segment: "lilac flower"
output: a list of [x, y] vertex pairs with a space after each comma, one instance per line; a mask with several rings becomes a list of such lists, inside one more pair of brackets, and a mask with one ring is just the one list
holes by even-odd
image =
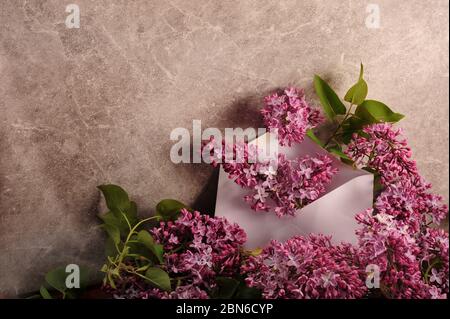
[[302, 143], [307, 130], [316, 126], [323, 120], [318, 110], [313, 110], [307, 102], [305, 98], [304, 91], [292, 87], [284, 90], [283, 94], [279, 95], [276, 93], [272, 95], [265, 97], [265, 106], [261, 111], [265, 125], [268, 129], [278, 131], [279, 144], [291, 146], [292, 142]]
[[434, 292], [439, 291], [440, 295], [447, 295], [449, 291], [449, 240], [448, 233], [441, 229], [435, 229], [429, 228], [424, 232], [420, 238], [420, 246], [421, 250], [418, 257], [421, 264], [424, 269], [425, 279], [431, 286], [435, 287]]
[[382, 286], [387, 288], [383, 291], [389, 298], [428, 298], [427, 294], [426, 283], [422, 281], [420, 264], [417, 257], [420, 251], [417, 238], [408, 231], [400, 232], [399, 229], [407, 228], [403, 221], [396, 220], [391, 218], [379, 218], [379, 216], [390, 216], [384, 213], [377, 213], [372, 210], [368, 210], [358, 215], [356, 220], [364, 226], [356, 232], [358, 233], [360, 250], [359, 254], [363, 264], [374, 264], [380, 266]]
[[381, 175], [381, 180], [385, 188], [378, 198], [375, 206], [378, 211], [385, 212], [405, 221], [409, 221], [414, 230], [429, 217], [438, 225], [445, 218], [448, 212], [448, 207], [442, 203], [442, 197], [429, 192], [431, 185], [425, 181], [420, 175], [417, 168], [416, 162], [411, 159], [411, 151], [406, 140], [402, 137], [400, 129], [394, 129], [391, 124], [382, 123], [369, 126], [363, 128], [364, 136], [355, 135], [346, 152], [357, 164], [371, 168]]
[[147, 290], [139, 291], [138, 295], [138, 299], [209, 299], [207, 292], [194, 285], [188, 285], [184, 286], [178, 286], [174, 291], [170, 292], [166, 292], [155, 288], [151, 288]]
[[[278, 216], [295, 215], [298, 210], [319, 198], [326, 190], [326, 186], [331, 182], [331, 178], [337, 173], [337, 169], [333, 167], [331, 157], [326, 155], [319, 155], [315, 157], [305, 156], [289, 161], [284, 154], [279, 154], [276, 163], [270, 160], [260, 161], [250, 161], [258, 158], [258, 151], [255, 146], [244, 143], [244, 145], [234, 145], [231, 152], [235, 157], [237, 148], [243, 149], [244, 160], [239, 162], [235, 160], [225, 160], [226, 149], [224, 142], [220, 143], [211, 140], [205, 147], [211, 155], [213, 165], [222, 164], [224, 170], [235, 183], [252, 191], [243, 198], [250, 203], [252, 209], [256, 211], [268, 211], [273, 209]], [[217, 153], [214, 147], [220, 147], [223, 151], [221, 159], [217, 157]]]
[[356, 232], [359, 238], [359, 255], [363, 265], [374, 264], [379, 265], [381, 272], [381, 282], [386, 296], [392, 298], [432, 298], [431, 293], [441, 296], [448, 294], [449, 265], [448, 260], [448, 235], [442, 230], [427, 228], [424, 234], [422, 228], [415, 230], [416, 225], [410, 226], [407, 221], [396, 219], [385, 213], [379, 213], [371, 209], [357, 215], [357, 221], [364, 226]]
[[402, 131], [393, 129], [392, 125], [385, 123], [371, 125], [363, 128], [364, 136], [355, 135], [352, 141], [348, 146], [346, 152], [358, 165], [369, 167], [377, 171], [381, 176], [383, 184], [387, 185], [395, 183], [403, 178], [417, 178], [418, 174], [416, 164], [411, 158], [411, 150], [408, 146], [406, 141], [401, 135]]
[[442, 197], [428, 192], [431, 185], [424, 183], [417, 185], [406, 177], [391, 184], [387, 185], [377, 198], [374, 207], [380, 212], [388, 214], [399, 220], [402, 220], [411, 227], [412, 231], [418, 231], [421, 225], [425, 224], [432, 220], [435, 224], [439, 224], [447, 216], [447, 206], [442, 203]]
[[430, 222], [438, 224], [448, 215], [448, 207], [442, 203], [442, 197], [429, 192], [431, 185], [420, 176], [416, 164], [411, 158], [411, 151], [402, 135], [400, 130], [396, 130], [389, 124], [375, 124], [364, 128], [361, 136], [355, 135], [346, 152], [357, 164], [371, 168], [380, 174], [384, 188], [375, 201], [374, 208], [357, 215], [357, 221], [363, 226], [358, 232], [361, 259], [367, 264], [373, 263], [379, 265], [382, 272], [381, 279], [385, 295], [394, 298], [440, 298], [447, 295], [449, 290], [448, 281], [449, 272], [448, 255], [448, 234], [443, 231], [430, 228]]
[[164, 257], [165, 261], [164, 268], [171, 278], [178, 278], [173, 291], [167, 292], [150, 286], [139, 278], [127, 275], [123, 275], [124, 279], [112, 293], [118, 298], [141, 298], [145, 299], [152, 298], [175, 299], [201, 299], [208, 298], [208, 292], [216, 286], [216, 276], [235, 276], [239, 274], [242, 259], [241, 248], [246, 240], [246, 234], [238, 225], [229, 223], [223, 218], [212, 218], [206, 215], [202, 215], [198, 212], [190, 212], [183, 209], [179, 218], [175, 221], [161, 222], [159, 227], [152, 228], [151, 232], [156, 242], [163, 245], [165, 253]]
[[[176, 253], [167, 253], [166, 256], [168, 261], [167, 268], [170, 273], [173, 268], [175, 273], [190, 277], [191, 280], [202, 282], [209, 286], [208, 278], [220, 275], [226, 275], [233, 274], [238, 269], [241, 258], [240, 253], [240, 247], [246, 242], [246, 235], [244, 231], [235, 224], [230, 224], [223, 218], [212, 218], [206, 215], [202, 215], [198, 212], [191, 213], [183, 209], [180, 218], [174, 222], [162, 222], [158, 228], [154, 228], [151, 232], [157, 242], [163, 245], [165, 251], [176, 251]], [[174, 245], [169, 239], [172, 234], [180, 239], [178, 244]]]
[[246, 276], [247, 285], [260, 289], [264, 298], [270, 299], [277, 298], [302, 299], [331, 298], [358, 298], [363, 296], [366, 292], [363, 273], [360, 266], [357, 253], [351, 245], [341, 245], [333, 246], [330, 241], [330, 237], [319, 235], [312, 235], [308, 237], [296, 236], [283, 243], [274, 240], [257, 256], [250, 256], [242, 267], [242, 271]]

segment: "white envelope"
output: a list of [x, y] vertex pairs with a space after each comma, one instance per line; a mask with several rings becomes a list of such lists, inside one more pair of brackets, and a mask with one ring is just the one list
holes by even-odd
[[[242, 188], [229, 178], [221, 167], [219, 176], [215, 215], [225, 217], [228, 221], [237, 223], [246, 231], [248, 239], [245, 248], [252, 249], [265, 246], [271, 240], [285, 241], [295, 235], [307, 235], [311, 233], [328, 235], [332, 235], [333, 243], [346, 242], [356, 244], [357, 240], [355, 231], [358, 227], [354, 215], [371, 207], [373, 199], [373, 175], [365, 171], [356, 169], [342, 163], [335, 157], [333, 165], [339, 169], [338, 173], [332, 177], [332, 181], [328, 186], [325, 194], [315, 201], [299, 210], [295, 216], [277, 217], [273, 211], [267, 212], [256, 212], [251, 209], [249, 204], [243, 200], [244, 195], [249, 194], [251, 190]], [[292, 159], [299, 156], [322, 154], [328, 153], [306, 137], [302, 144], [296, 144], [291, 147], [279, 147], [279, 152], [286, 154], [287, 158]], [[266, 133], [250, 143], [258, 143], [259, 147], [265, 148], [263, 139], [276, 141], [276, 137], [270, 133]]]

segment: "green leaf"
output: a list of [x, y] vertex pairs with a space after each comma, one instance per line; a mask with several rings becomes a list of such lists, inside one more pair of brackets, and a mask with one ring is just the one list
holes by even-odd
[[43, 299], [53, 299], [51, 295], [47, 289], [43, 286], [41, 286], [40, 289], [40, 295], [41, 295]]
[[329, 152], [333, 154], [338, 156], [339, 157], [347, 160], [351, 160], [343, 151], [335, 147], [332, 147], [328, 149]]
[[117, 216], [119, 216], [123, 213], [126, 213], [130, 208], [131, 204], [127, 193], [119, 186], [110, 184], [108, 185], [101, 185], [97, 187], [102, 191], [105, 198], [106, 204], [109, 209]]
[[159, 268], [155, 267], [151, 267], [146, 271], [145, 276], [150, 284], [165, 291], [170, 291], [171, 289], [170, 278], [168, 274], [163, 270]]
[[120, 242], [121, 241], [120, 236], [120, 231], [116, 226], [108, 224], [101, 225], [106, 231], [115, 244], [118, 245]]
[[156, 214], [161, 217], [164, 221], [175, 220], [177, 219], [182, 208], [186, 208], [188, 207], [184, 204], [176, 200], [170, 199], [164, 199], [157, 204], [156, 209]]
[[59, 267], [47, 273], [45, 277], [46, 282], [53, 288], [62, 293], [65, 296], [72, 297], [76, 296], [74, 291], [78, 291], [86, 287], [89, 283], [90, 276], [89, 275], [89, 269], [85, 267], [79, 266], [79, 273], [80, 277], [79, 279], [80, 289], [76, 288], [70, 289], [66, 286], [66, 280], [70, 273], [71, 272], [66, 272], [66, 267]]
[[137, 205], [134, 201], [130, 201], [130, 207], [125, 210], [125, 214], [127, 217], [131, 225], [132, 226], [133, 226], [138, 222], [137, 211]]
[[98, 215], [99, 218], [102, 219], [105, 224], [113, 226], [119, 229], [121, 235], [124, 236], [128, 234], [130, 229], [123, 215], [117, 216], [114, 213], [110, 212], [105, 213], [107, 214]]
[[308, 131], [307, 129], [306, 135], [314, 142], [320, 146], [323, 147], [323, 143], [322, 142], [315, 134], [313, 130], [314, 129], [309, 129]]
[[82, 266], [80, 266], [80, 289], [83, 289], [87, 287], [90, 283], [90, 279], [91, 279], [90, 275], [90, 271], [89, 268]]
[[368, 87], [366, 82], [363, 78], [363, 74], [364, 70], [363, 68], [363, 64], [361, 62], [361, 67], [358, 82], [351, 87], [346, 94], [344, 98], [344, 100], [353, 104], [356, 105], [363, 103], [363, 102], [367, 96], [368, 91]]
[[113, 239], [109, 237], [106, 239], [105, 246], [105, 257], [113, 257], [117, 255], [118, 253], [117, 249], [113, 240], [111, 240]]
[[381, 176], [378, 172], [374, 172], [374, 180], [373, 195], [374, 199], [378, 197], [378, 196], [384, 188], [383, 184], [381, 182]]
[[68, 273], [65, 272], [65, 267], [59, 267], [57, 268], [52, 270], [46, 274], [45, 279], [48, 284], [55, 289], [62, 293], [66, 290], [67, 290], [66, 283], [66, 278], [68, 274]]
[[353, 136], [354, 132], [359, 134], [364, 126], [371, 123], [367, 121], [362, 120], [355, 116], [352, 116], [342, 123], [342, 141], [344, 144], [348, 144], [351, 140]]
[[364, 102], [365, 98], [367, 97], [368, 91], [368, 87], [366, 82], [364, 79], [360, 79], [356, 84], [349, 89], [344, 98], [344, 100], [349, 102], [355, 105], [359, 105]]
[[364, 67], [362, 63], [361, 62], [360, 67], [359, 80], [363, 79], [364, 69]]
[[357, 117], [353, 116], [349, 118], [342, 123], [342, 127], [345, 133], [347, 131], [356, 132], [362, 129], [366, 124], [371, 124]]
[[247, 251], [247, 253], [251, 256], [259, 256], [263, 251], [263, 249], [261, 248], [255, 248], [255, 249]]
[[216, 291], [214, 295], [214, 298], [219, 299], [231, 299], [235, 293], [240, 283], [236, 280], [232, 278], [224, 277], [217, 277], [216, 280], [218, 286]]
[[314, 85], [316, 93], [317, 94], [324, 109], [325, 113], [330, 120], [334, 119], [336, 115], [342, 114], [346, 114], [346, 106], [342, 103], [337, 95], [329, 85], [322, 79], [317, 75], [315, 75], [314, 80]]
[[145, 230], [141, 230], [138, 234], [137, 236], [137, 240], [147, 247], [148, 249], [152, 251], [153, 254], [157, 257], [158, 261], [162, 264], [164, 260], [163, 259], [164, 250], [162, 245], [156, 243], [150, 233]]
[[[128, 255], [137, 255], [144, 258], [152, 260], [153, 259], [155, 259], [155, 261], [160, 262], [158, 258], [156, 257], [154, 253], [141, 243], [139, 242], [129, 242], [126, 246], [129, 247]], [[136, 239], [134, 240], [137, 240], [137, 236]]]
[[397, 122], [402, 119], [404, 115], [397, 113], [393, 112], [388, 106], [381, 102], [373, 100], [366, 100], [356, 108], [355, 115], [365, 122], [373, 123], [388, 122]]

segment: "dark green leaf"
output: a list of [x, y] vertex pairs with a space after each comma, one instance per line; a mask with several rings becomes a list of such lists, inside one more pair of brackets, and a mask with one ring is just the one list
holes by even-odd
[[120, 243], [121, 239], [120, 238], [120, 231], [116, 226], [108, 224], [105, 224], [101, 226], [105, 229], [109, 236], [113, 241], [116, 245]]
[[[66, 280], [69, 275], [71, 275], [71, 272], [66, 272], [66, 267], [58, 267], [51, 271], [46, 274], [45, 279], [48, 284], [55, 289], [62, 293], [66, 293], [70, 290], [78, 290], [78, 288], [69, 289], [66, 284]], [[85, 288], [89, 283], [89, 269], [83, 266], [79, 266], [79, 279], [80, 289]]]
[[68, 274], [68, 273], [65, 272], [65, 267], [59, 267], [53, 270], [52, 270], [46, 274], [45, 279], [48, 284], [55, 289], [62, 293], [67, 289], [66, 284], [66, 278]]
[[[156, 257], [154, 253], [146, 247], [143, 243], [139, 242], [129, 242], [127, 245], [129, 248], [128, 254], [138, 255], [151, 260], [155, 259], [155, 262], [159, 262]], [[137, 236], [133, 236], [132, 239], [137, 241]]]
[[314, 78], [314, 85], [316, 93], [317, 94], [324, 109], [325, 113], [330, 120], [334, 119], [336, 115], [342, 114], [346, 114], [346, 108], [332, 88], [322, 79], [317, 75]]
[[341, 162], [342, 162], [347, 165], [354, 166], [354, 164], [355, 164], [353, 160], [344, 158], [341, 158]]
[[156, 287], [161, 289], [165, 291], [170, 291], [171, 289], [170, 278], [168, 274], [163, 270], [159, 268], [153, 267], [151, 267], [146, 271], [145, 276], [146, 277], [148, 282]]
[[323, 147], [323, 143], [322, 142], [315, 134], [313, 130], [314, 129], [309, 129], [308, 131], [307, 129], [306, 135], [314, 142], [320, 146]]
[[339, 157], [347, 160], [351, 160], [344, 152], [336, 147], [332, 147], [328, 149], [329, 152], [333, 154], [338, 156]]
[[131, 226], [133, 226], [138, 222], [137, 211], [137, 205], [134, 201], [130, 201], [130, 206], [125, 211], [125, 215], [127, 216], [129, 223], [130, 221]]
[[342, 143], [347, 144], [345, 145], [349, 144], [352, 139], [352, 133], [348, 132], [344, 133], [343, 133], [341, 137], [342, 141]]
[[366, 100], [356, 108], [355, 115], [365, 122], [375, 123], [386, 122], [397, 122], [402, 119], [404, 115], [397, 113], [393, 112], [388, 106], [381, 102], [373, 100]]
[[53, 299], [51, 295], [47, 289], [43, 286], [41, 286], [40, 289], [40, 295], [41, 295], [43, 299]]
[[381, 182], [381, 175], [377, 172], [375, 172], [374, 175], [374, 184], [373, 193], [374, 199], [378, 197], [378, 196], [384, 188], [384, 187]]
[[175, 220], [177, 219], [182, 208], [186, 208], [188, 207], [184, 204], [176, 200], [170, 199], [164, 199], [157, 204], [156, 209], [156, 214], [161, 217], [164, 221]]
[[366, 124], [370, 124], [361, 119], [357, 118], [359, 117], [352, 116], [343, 122], [342, 125], [343, 131], [350, 131], [353, 133], [358, 131], [362, 129]]
[[90, 271], [89, 268], [82, 266], [80, 266], [80, 289], [85, 289], [90, 283], [90, 279], [91, 279], [90, 275]]
[[110, 184], [108, 185], [101, 185], [97, 187], [102, 191], [105, 198], [106, 204], [109, 209], [117, 216], [119, 216], [129, 210], [131, 205], [128, 195], [120, 186]]
[[235, 293], [240, 283], [236, 280], [232, 278], [224, 277], [217, 277], [216, 280], [218, 286], [216, 291], [214, 295], [214, 298], [219, 299], [231, 299]]
[[128, 234], [130, 229], [123, 215], [117, 216], [113, 213], [112, 212], [108, 212], [105, 214], [99, 215], [99, 218], [102, 219], [105, 224], [113, 226], [119, 229], [121, 235], [124, 236]]
[[105, 256], [108, 257], [113, 257], [117, 255], [118, 253], [117, 249], [113, 240], [109, 237], [106, 239], [105, 246]]
[[348, 144], [351, 140], [353, 136], [354, 132], [355, 133], [359, 134], [364, 126], [371, 123], [365, 122], [367, 121], [362, 120], [355, 116], [352, 116], [342, 123], [342, 134], [341, 139], [344, 144]]
[[151, 250], [153, 254], [157, 257], [158, 260], [162, 265], [163, 261], [163, 253], [164, 255], [163, 246], [161, 245], [156, 243], [150, 233], [145, 230], [141, 230], [138, 234], [137, 239], [140, 242], [144, 245], [150, 250]]

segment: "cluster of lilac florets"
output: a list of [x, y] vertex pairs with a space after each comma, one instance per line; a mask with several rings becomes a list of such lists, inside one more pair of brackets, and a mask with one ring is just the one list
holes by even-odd
[[[329, 184], [333, 175], [338, 171], [332, 165], [332, 159], [326, 155], [319, 155], [316, 157], [305, 156], [292, 160], [287, 159], [284, 154], [279, 154], [276, 171], [271, 165], [260, 168], [252, 167], [249, 170], [253, 190], [252, 194], [245, 196], [245, 200], [251, 203], [251, 208], [257, 211], [263, 210], [267, 211], [273, 207], [276, 214], [279, 217], [290, 215], [294, 216], [298, 210], [319, 198], [325, 191], [325, 186]], [[248, 182], [248, 175], [239, 177], [244, 183]], [[235, 170], [230, 170], [229, 173], [233, 174]]]
[[[298, 210], [317, 199], [325, 192], [325, 188], [337, 171], [334, 167], [330, 156], [323, 155], [299, 157], [293, 160], [287, 159], [283, 153], [262, 160], [256, 145], [251, 145], [247, 143], [235, 143], [231, 146], [222, 141], [211, 140], [203, 147], [202, 154], [214, 167], [221, 163], [225, 172], [240, 186], [251, 189], [251, 193], [243, 198], [250, 203], [252, 209], [256, 211], [268, 211], [273, 209], [277, 216], [295, 215]], [[318, 110], [313, 110], [306, 101], [304, 92], [295, 88], [288, 88], [280, 95], [276, 93], [265, 98], [265, 107], [261, 110], [267, 130], [277, 130], [279, 145], [290, 145], [294, 142], [302, 142], [307, 130], [315, 126], [321, 122], [322, 118]]]
[[263, 297], [269, 299], [279, 298], [292, 299], [312, 299], [323, 298], [336, 299], [359, 298], [364, 296], [367, 290], [363, 280], [365, 274], [356, 258], [358, 257], [356, 250], [350, 245], [331, 245], [330, 237], [311, 235], [308, 237], [296, 236], [283, 243], [274, 240], [257, 256], [251, 256], [241, 268], [246, 277], [245, 282], [251, 287], [261, 289]]
[[269, 129], [273, 131], [277, 131], [280, 145], [286, 145], [291, 146], [292, 143], [298, 143], [302, 142], [308, 129], [310, 129], [318, 125], [323, 119], [318, 110], [313, 109], [306, 101], [304, 91], [292, 87], [284, 90], [283, 94], [275, 94], [265, 97], [265, 106], [261, 111], [265, 125]]
[[374, 208], [357, 215], [357, 220], [363, 226], [358, 232], [361, 258], [368, 264], [374, 264], [380, 266], [382, 289], [385, 295], [394, 298], [443, 298], [448, 294], [448, 234], [443, 231], [431, 228], [432, 223], [438, 225], [447, 216], [448, 208], [442, 202], [442, 198], [429, 192], [431, 185], [425, 182], [418, 172], [417, 165], [411, 158], [411, 151], [401, 133], [389, 124], [376, 124], [365, 128], [363, 136], [355, 136], [346, 153], [355, 160], [357, 164], [373, 169], [380, 174], [383, 189], [374, 203]]
[[[345, 152], [359, 166], [368, 168], [380, 175], [382, 189], [375, 199], [373, 207], [357, 215], [356, 219], [361, 226], [357, 233], [358, 245], [343, 244], [333, 245], [330, 238], [322, 235], [296, 236], [282, 243], [274, 240], [258, 254], [245, 255], [241, 248], [247, 237], [238, 225], [228, 223], [224, 218], [214, 218], [183, 210], [179, 219], [173, 222], [163, 222], [151, 231], [156, 241], [164, 246], [165, 269], [174, 281], [171, 293], [150, 287], [136, 277], [124, 278], [122, 293], [114, 292], [117, 298], [178, 298], [195, 299], [208, 298], [210, 291], [216, 287], [216, 276], [244, 276], [246, 285], [261, 290], [263, 298], [309, 299], [314, 298], [362, 298], [369, 292], [366, 282], [368, 278], [367, 269], [379, 269], [379, 288], [383, 295], [390, 298], [446, 298], [449, 292], [449, 233], [431, 226], [438, 225], [447, 215], [448, 209], [442, 202], [442, 198], [430, 192], [431, 185], [424, 181], [411, 157], [411, 151], [401, 133], [389, 124], [376, 124], [363, 128], [363, 134], [355, 135]], [[258, 161], [258, 150], [247, 143], [235, 144], [228, 151], [222, 141], [218, 146], [213, 140], [204, 147], [213, 166], [222, 164], [225, 171], [238, 185], [253, 190], [246, 198], [254, 210], [268, 210], [273, 208], [278, 216], [294, 215], [296, 210], [319, 198], [336, 171], [329, 156], [306, 157], [290, 160], [280, 154], [275, 163], [270, 160]], [[302, 91], [288, 89], [281, 95], [276, 94], [266, 98], [266, 108], [262, 111], [267, 128], [278, 128], [281, 145], [301, 142], [307, 129], [319, 123], [320, 116], [307, 105]]]
[[[225, 143], [216, 143], [212, 140], [205, 147], [209, 153], [211, 163], [215, 166], [221, 163], [225, 172], [240, 186], [251, 189], [251, 193], [243, 198], [250, 203], [252, 209], [256, 211], [268, 211], [273, 209], [277, 216], [295, 215], [297, 210], [319, 198], [325, 191], [325, 187], [331, 182], [331, 178], [337, 173], [337, 169], [333, 166], [333, 162], [330, 156], [323, 155], [299, 157], [293, 160], [288, 160], [284, 154], [278, 154], [277, 160], [259, 160], [258, 151], [255, 145], [250, 145], [246, 143], [234, 144], [228, 153]], [[227, 153], [232, 155], [227, 159]]]
[[118, 294], [117, 297], [153, 298], [166, 299], [201, 299], [208, 298], [210, 291], [216, 287], [216, 277], [221, 276], [235, 276], [239, 274], [242, 256], [240, 247], [246, 242], [246, 233], [236, 224], [232, 224], [223, 218], [213, 218], [206, 215], [202, 215], [198, 212], [190, 212], [183, 209], [179, 218], [175, 221], [161, 222], [159, 227], [153, 228], [151, 232], [156, 242], [162, 244], [165, 252], [164, 257], [165, 262], [164, 269], [174, 281], [171, 293], [154, 288], [135, 278], [125, 283], [126, 289], [123, 295]]

